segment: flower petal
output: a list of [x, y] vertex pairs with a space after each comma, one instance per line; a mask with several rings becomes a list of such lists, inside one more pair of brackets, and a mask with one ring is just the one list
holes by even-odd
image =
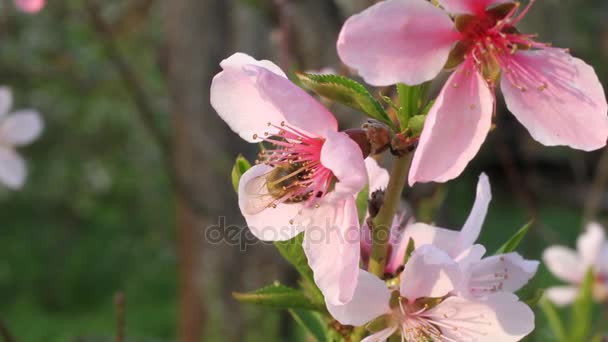
[[576, 149], [590, 151], [605, 147], [608, 136], [608, 108], [603, 88], [593, 68], [581, 60], [573, 57], [559, 49], [550, 48], [543, 50], [521, 51], [513, 55], [508, 62], [509, 68], [501, 82], [501, 86], [508, 108], [527, 129], [535, 140], [547, 146], [566, 145]]
[[577, 240], [577, 250], [582, 259], [585, 266], [597, 265], [599, 262], [600, 254], [606, 242], [604, 228], [597, 223], [594, 222], [587, 224], [585, 233], [579, 236]]
[[489, 179], [485, 173], [482, 173], [479, 178], [476, 191], [476, 198], [472, 209], [459, 235], [455, 248], [451, 251], [450, 255], [454, 257], [473, 245], [479, 236], [487, 213], [489, 204], [492, 198], [491, 189]]
[[297, 203], [280, 203], [276, 205], [276, 208], [268, 207], [274, 199], [268, 192], [266, 185], [265, 175], [272, 170], [272, 167], [264, 164], [254, 166], [242, 175], [240, 182], [238, 195], [241, 212], [245, 218], [251, 232], [259, 239], [265, 241], [281, 241], [288, 240], [294, 237], [302, 231], [304, 227], [302, 221], [303, 217], [300, 213], [304, 205]]
[[559, 306], [565, 306], [570, 304], [574, 302], [574, 301], [578, 295], [579, 289], [573, 286], [557, 286], [555, 287], [551, 287], [546, 290], [545, 294], [549, 300], [550, 300], [555, 304]]
[[338, 132], [328, 131], [321, 152], [321, 161], [322, 165], [331, 170], [334, 175], [338, 180], [333, 191], [331, 193], [331, 197], [326, 197], [328, 200], [335, 199], [341, 200], [346, 197], [351, 197], [363, 189], [368, 180], [366, 168], [362, 152], [360, 148], [346, 133]]
[[8, 187], [13, 190], [17, 190], [23, 187], [27, 173], [27, 169], [26, 164], [22, 157], [13, 150], [5, 147], [0, 147], [0, 182], [4, 183]]
[[458, 264], [443, 251], [432, 245], [426, 245], [415, 249], [410, 257], [401, 275], [401, 286], [400, 291], [402, 296], [406, 298], [411, 302], [419, 298], [428, 297], [436, 298], [441, 297], [453, 290], [460, 280], [460, 272]]
[[576, 284], [582, 281], [587, 270], [582, 267], [582, 260], [574, 251], [566, 247], [560, 246], [553, 246], [546, 249], [543, 254], [543, 260], [549, 270], [558, 278], [567, 282]]
[[324, 135], [327, 130], [337, 130], [337, 121], [330, 112], [311, 96], [288, 80], [283, 72], [275, 65], [268, 61], [257, 61], [251, 57], [238, 52], [221, 63], [223, 71], [216, 75], [211, 83], [210, 100], [213, 107], [224, 121], [245, 140], [251, 142], [257, 142], [261, 139], [254, 139], [254, 134], [261, 136], [266, 132], [275, 133], [279, 130], [274, 127], [269, 127], [268, 123], [278, 126], [283, 122], [302, 130], [319, 136]]
[[391, 311], [389, 304], [391, 294], [384, 282], [375, 276], [365, 271], [360, 270], [358, 276], [357, 286], [351, 301], [344, 305], [333, 305], [327, 302], [327, 307], [329, 312], [336, 320], [345, 325], [361, 326]]
[[470, 276], [467, 287], [471, 295], [476, 296], [484, 296], [490, 293], [499, 291], [514, 292], [523, 287], [536, 273], [539, 265], [538, 261], [525, 260], [522, 256], [516, 253], [508, 253], [510, 254], [497, 255], [482, 259], [481, 261], [471, 264], [470, 272]]
[[369, 192], [370, 196], [374, 192], [378, 190], [385, 190], [388, 184], [389, 180], [389, 174], [387, 170], [379, 166], [378, 162], [372, 157], [369, 157], [364, 160], [368, 176]]
[[514, 2], [510, 0], [438, 0], [439, 4], [443, 6], [445, 10], [453, 14], [476, 14], [480, 15], [484, 14], [486, 9], [490, 6], [503, 3]]
[[43, 123], [39, 113], [31, 110], [22, 110], [13, 113], [0, 122], [0, 141], [15, 146], [25, 145], [30, 143], [41, 135], [43, 128]]
[[13, 96], [12, 92], [10, 88], [5, 86], [0, 86], [0, 118], [1, 118], [7, 115], [11, 109], [13, 105]]
[[408, 224], [403, 233], [403, 236], [393, 259], [401, 265], [404, 259], [408, 244], [410, 239], [413, 239], [416, 249], [426, 245], [432, 245], [444, 251], [448, 251], [452, 249], [455, 241], [458, 239], [459, 232], [442, 228], [436, 227], [423, 223]]
[[518, 341], [534, 329], [534, 314], [528, 306], [518, 300], [517, 296], [510, 293], [502, 292], [488, 296], [485, 300], [472, 300], [454, 296], [448, 298], [434, 308], [423, 315], [430, 316], [436, 320], [446, 340], [455, 341]]
[[46, 0], [15, 0], [15, 4], [17, 8], [25, 12], [33, 14], [39, 12], [45, 6]]
[[316, 284], [325, 296], [326, 303], [334, 305], [342, 305], [348, 303], [352, 298], [356, 288], [359, 270], [360, 252], [359, 227], [358, 216], [355, 200], [351, 197], [341, 202], [323, 205], [315, 211], [311, 217], [313, 222], [306, 227], [304, 243], [304, 249], [309, 265], [313, 271]]
[[383, 342], [387, 341], [389, 337], [391, 337], [397, 330], [397, 326], [393, 326], [386, 329], [382, 330], [367, 337], [360, 341], [363, 342]]
[[380, 2], [360, 13], [349, 18], [343, 26], [337, 44], [338, 54], [345, 64], [357, 70], [367, 83], [377, 86], [387, 86], [400, 82], [413, 85], [434, 79], [442, 69], [446, 62], [452, 45], [459, 37], [448, 15], [425, 0], [388, 0]]
[[471, 159], [477, 154], [491, 127], [491, 118], [494, 108], [494, 96], [483, 77], [476, 71], [471, 61], [467, 61], [452, 74], [428, 114], [412, 164], [409, 176], [410, 185], [419, 182], [444, 182], [459, 176]]

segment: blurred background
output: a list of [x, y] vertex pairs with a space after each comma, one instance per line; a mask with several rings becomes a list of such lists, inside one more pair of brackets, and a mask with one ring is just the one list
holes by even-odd
[[[326, 67], [346, 71], [337, 58], [334, 42], [345, 18], [374, 2], [369, 0], [52, 0], [40, 14], [29, 15], [16, 11], [11, 1], [1, 0], [0, 7], [0, 83], [14, 88], [16, 108], [37, 108], [43, 115], [47, 126], [41, 139], [22, 150], [31, 172], [23, 191], [0, 190], [0, 336], [7, 341], [114, 341], [118, 330], [126, 330], [126, 341], [306, 341], [305, 337], [284, 313], [239, 305], [230, 292], [254, 290], [275, 280], [294, 285], [295, 276], [271, 245], [248, 245], [210, 242], [205, 235], [209, 227], [221, 225], [244, 227], [230, 181], [230, 169], [238, 152], [253, 159], [256, 150], [230, 131], [209, 106], [210, 79], [219, 71], [219, 61], [239, 50], [260, 59], [270, 59], [290, 70], [316, 70]], [[491, 176], [494, 198], [481, 240], [492, 251], [532, 218], [535, 223], [519, 251], [528, 258], [539, 259], [543, 249], [550, 244], [573, 245], [586, 220], [607, 216], [608, 151], [585, 153], [562, 148], [546, 148], [535, 143], [499, 100], [497, 126], [479, 154], [460, 179], [441, 186], [419, 186], [405, 193], [421, 219], [459, 230], [472, 206], [477, 175], [484, 170]], [[573, 54], [595, 66], [601, 80], [608, 83], [608, 3], [602, 0], [544, 0], [537, 3], [521, 25], [522, 31], [539, 34], [540, 40], [571, 48]], [[361, 115], [332, 104], [344, 128], [357, 127], [364, 119]], [[529, 341], [551, 341], [551, 336], [539, 311], [537, 329]], [[543, 267], [530, 287], [543, 288], [558, 283]]]

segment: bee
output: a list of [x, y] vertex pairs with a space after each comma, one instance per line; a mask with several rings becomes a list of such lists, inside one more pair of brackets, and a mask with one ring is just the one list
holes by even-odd
[[247, 202], [244, 209], [247, 214], [254, 215], [268, 208], [276, 207], [277, 202], [286, 203], [297, 203], [302, 202], [310, 198], [312, 191], [301, 195], [301, 182], [306, 180], [307, 174], [305, 167], [297, 164], [289, 164], [291, 165], [276, 166], [268, 173], [258, 176], [249, 181], [245, 186], [244, 191], [251, 198]]

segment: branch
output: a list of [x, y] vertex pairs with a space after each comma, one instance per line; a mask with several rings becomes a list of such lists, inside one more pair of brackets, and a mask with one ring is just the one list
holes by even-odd
[[9, 329], [4, 322], [0, 319], [0, 336], [2, 336], [4, 342], [15, 342], [15, 339], [11, 333]]
[[158, 144], [165, 156], [169, 154], [170, 149], [169, 142], [159, 125], [156, 124], [154, 111], [152, 107], [151, 102], [147, 96], [141, 83], [136, 75], [120, 51], [110, 25], [104, 19], [101, 15], [99, 6], [92, 0], [85, 0], [85, 7], [89, 15], [93, 28], [105, 45], [109, 57], [119, 75], [122, 79], [125, 86], [130, 93], [136, 105], [140, 119], [152, 137]]
[[115, 294], [114, 301], [116, 320], [116, 342], [125, 342], [125, 297], [123, 292], [119, 292]]

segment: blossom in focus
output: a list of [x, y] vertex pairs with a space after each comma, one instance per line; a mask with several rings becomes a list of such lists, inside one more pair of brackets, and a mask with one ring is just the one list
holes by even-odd
[[548, 298], [555, 303], [559, 305], [567, 305], [573, 302], [577, 296], [579, 291], [579, 287], [583, 282], [586, 272], [590, 269], [594, 270], [595, 281], [593, 289], [593, 293], [594, 299], [600, 302], [608, 299], [608, 242], [606, 239], [604, 227], [596, 223], [591, 223], [586, 226], [586, 231], [578, 238], [576, 251], [564, 246], [552, 246], [546, 249], [543, 254], [543, 259], [548, 268], [555, 276], [570, 285], [551, 287], [545, 292]]
[[[412, 219], [404, 222], [402, 218], [396, 217], [393, 224], [389, 241], [388, 256], [385, 272], [387, 276], [397, 276], [402, 270], [410, 238], [416, 248], [426, 245], [433, 245], [446, 253], [458, 263], [463, 275], [461, 280], [455, 287], [454, 291], [463, 296], [477, 297], [500, 291], [515, 292], [525, 285], [536, 273], [539, 265], [538, 261], [526, 260], [516, 252], [485, 257], [486, 250], [484, 246], [474, 243], [478, 238], [482, 228], [491, 198], [491, 191], [488, 177], [482, 173], [477, 186], [476, 199], [470, 214], [461, 231], [456, 231], [416, 222]], [[388, 182], [388, 172], [367, 159], [370, 189], [385, 189]], [[368, 225], [363, 225], [361, 234], [362, 248], [362, 260], [365, 264], [369, 258], [371, 247], [371, 232]]]
[[367, 182], [367, 178], [362, 150], [345, 132], [339, 132], [336, 119], [324, 106], [290, 81], [279, 67], [268, 61], [258, 61], [243, 53], [237, 53], [220, 63], [224, 70], [214, 77], [210, 93], [211, 104], [226, 123], [245, 140], [252, 143], [264, 142], [269, 146], [261, 154], [257, 164], [244, 174], [239, 185], [239, 205], [252, 233], [261, 240], [281, 241], [290, 239], [305, 230], [304, 249], [318, 285], [330, 303], [344, 303], [350, 300], [356, 284], [360, 253], [358, 216], [354, 197]]
[[29, 144], [39, 137], [43, 128], [42, 120], [38, 112], [31, 110], [20, 110], [10, 113], [13, 102], [12, 91], [6, 87], [0, 87], [0, 181], [13, 190], [20, 189], [24, 184], [27, 174], [27, 168], [26, 163], [18, 153], [15, 148]]
[[45, 6], [46, 2], [46, 0], [15, 0], [15, 3], [16, 7], [22, 11], [33, 14], [39, 12]]
[[342, 324], [366, 327], [373, 332], [364, 342], [385, 341], [394, 334], [400, 335], [402, 341], [420, 341], [424, 340], [443, 341], [518, 341], [534, 329], [534, 315], [531, 309], [519, 300], [514, 294], [505, 292], [492, 293], [482, 298], [469, 298], [451, 294], [463, 276], [457, 262], [443, 251], [432, 245], [426, 245], [415, 249], [401, 274], [399, 285], [388, 285], [383, 281], [366, 271], [360, 270], [358, 284], [351, 302], [342, 306], [327, 305], [329, 313]]
[[528, 11], [534, 0], [521, 11], [518, 3], [507, 0], [437, 0], [443, 9], [436, 7], [426, 0], [385, 0], [348, 19], [341, 31], [337, 45], [339, 54], [343, 62], [356, 70], [370, 85], [385, 86], [400, 82], [413, 85], [432, 80], [444, 69], [454, 70], [428, 114], [413, 161], [409, 176], [409, 183], [424, 182], [445, 182], [458, 176], [479, 150], [490, 129], [496, 102], [494, 93], [496, 86], [500, 85], [508, 108], [528, 130], [534, 139], [547, 146], [564, 145], [587, 151], [595, 150], [605, 146], [608, 135], [608, 107], [603, 89], [593, 68], [581, 60], [570, 55], [568, 51], [534, 41], [535, 35], [521, 33], [514, 27]]

